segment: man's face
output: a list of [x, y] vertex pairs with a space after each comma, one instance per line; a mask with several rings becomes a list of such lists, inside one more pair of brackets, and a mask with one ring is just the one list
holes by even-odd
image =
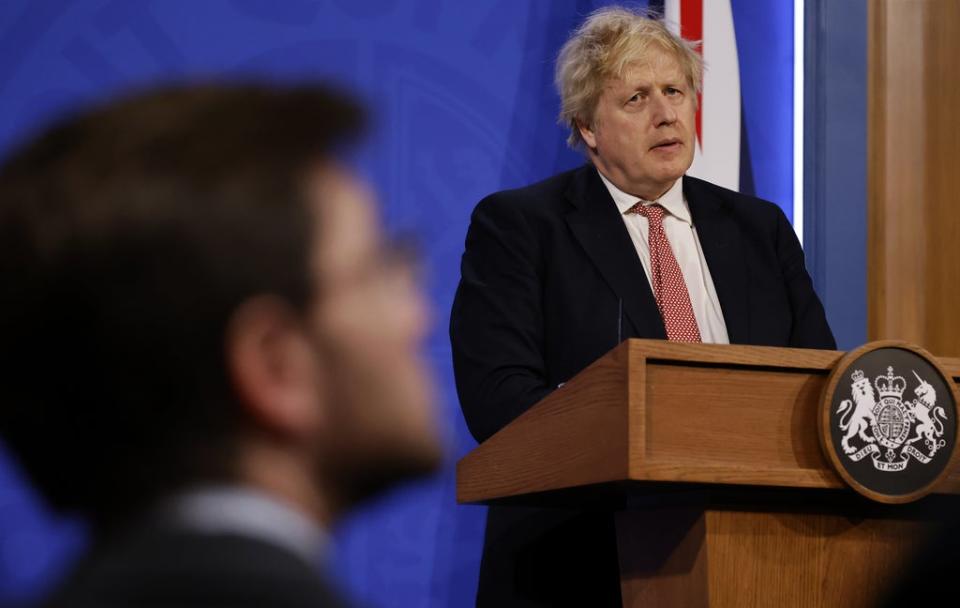
[[429, 324], [427, 307], [407, 257], [385, 245], [371, 193], [351, 175], [341, 169], [327, 167], [314, 181], [316, 236], [312, 262], [318, 290], [309, 319], [316, 337], [329, 421], [320, 452], [325, 475], [336, 479], [342, 492], [361, 494], [374, 492], [398, 478], [428, 472], [438, 465], [442, 451], [438, 436], [433, 377], [420, 349]]
[[646, 63], [628, 65], [622, 78], [609, 80], [598, 102], [591, 125], [580, 125], [580, 132], [588, 146], [588, 155], [597, 168], [621, 190], [648, 200], [659, 198], [685, 173], [692, 163], [695, 143], [695, 96], [676, 59], [672, 54], [653, 48]]

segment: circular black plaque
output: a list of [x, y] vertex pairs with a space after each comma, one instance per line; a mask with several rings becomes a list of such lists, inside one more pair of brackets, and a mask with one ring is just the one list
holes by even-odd
[[828, 383], [821, 408], [821, 443], [839, 475], [861, 494], [880, 502], [899, 503], [915, 500], [931, 492], [949, 471], [957, 438], [957, 393], [953, 382], [929, 353], [917, 347], [903, 343], [880, 342], [867, 345], [846, 355], [836, 367]]

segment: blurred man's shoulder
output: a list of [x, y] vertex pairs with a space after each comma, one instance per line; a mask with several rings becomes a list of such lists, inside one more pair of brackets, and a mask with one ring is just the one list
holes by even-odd
[[244, 536], [228, 534], [211, 534], [158, 527], [123, 538], [99, 548], [82, 560], [73, 573], [48, 604], [48, 608], [160, 605], [223, 606], [270, 606], [296, 608], [311, 606], [345, 608], [349, 605], [325, 579], [316, 565], [290, 551], [270, 543]]

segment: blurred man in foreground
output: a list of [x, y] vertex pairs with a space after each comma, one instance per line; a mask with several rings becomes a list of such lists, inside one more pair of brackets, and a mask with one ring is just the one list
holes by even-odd
[[96, 546], [52, 601], [54, 605], [340, 606], [342, 601], [315, 569], [329, 524], [351, 506], [400, 480], [432, 471], [441, 456], [433, 415], [432, 381], [418, 351], [428, 317], [405, 254], [384, 244], [370, 194], [336, 159], [336, 150], [357, 136], [363, 117], [351, 100], [325, 89], [210, 86], [155, 91], [110, 104], [60, 124], [15, 152], [0, 171], [0, 336], [0, 371], [3, 389], [0, 431], [29, 474], [55, 506], [91, 517]]

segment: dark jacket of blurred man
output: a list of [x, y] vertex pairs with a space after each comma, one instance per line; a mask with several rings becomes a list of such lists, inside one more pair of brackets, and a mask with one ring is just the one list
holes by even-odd
[[[557, 83], [561, 98], [561, 122], [570, 128], [570, 145], [584, 149], [590, 164], [524, 188], [493, 194], [479, 203], [472, 215], [450, 327], [458, 392], [467, 423], [477, 441], [483, 441], [627, 337], [833, 349], [836, 345], [805, 267], [802, 250], [788, 220], [777, 206], [685, 175], [695, 157], [697, 100], [702, 80], [702, 61], [695, 50], [660, 23], [631, 10], [608, 6], [593, 13], [563, 47], [557, 62]], [[498, 506], [489, 510], [478, 597], [481, 606], [620, 606], [618, 567], [612, 515]]]
[[19, 149], [0, 170], [0, 322], [3, 399], [0, 418], [3, 437], [53, 505], [88, 515], [94, 524], [95, 546], [49, 603], [56, 606], [343, 606], [343, 601], [319, 569], [329, 525], [358, 502], [402, 479], [432, 471], [441, 455], [433, 412], [432, 381], [419, 351], [428, 316], [405, 255], [384, 243], [370, 192], [336, 159], [335, 151], [354, 138], [362, 124], [361, 111], [348, 98], [326, 89], [305, 87], [210, 86], [161, 89], [112, 103], [61, 123]]

